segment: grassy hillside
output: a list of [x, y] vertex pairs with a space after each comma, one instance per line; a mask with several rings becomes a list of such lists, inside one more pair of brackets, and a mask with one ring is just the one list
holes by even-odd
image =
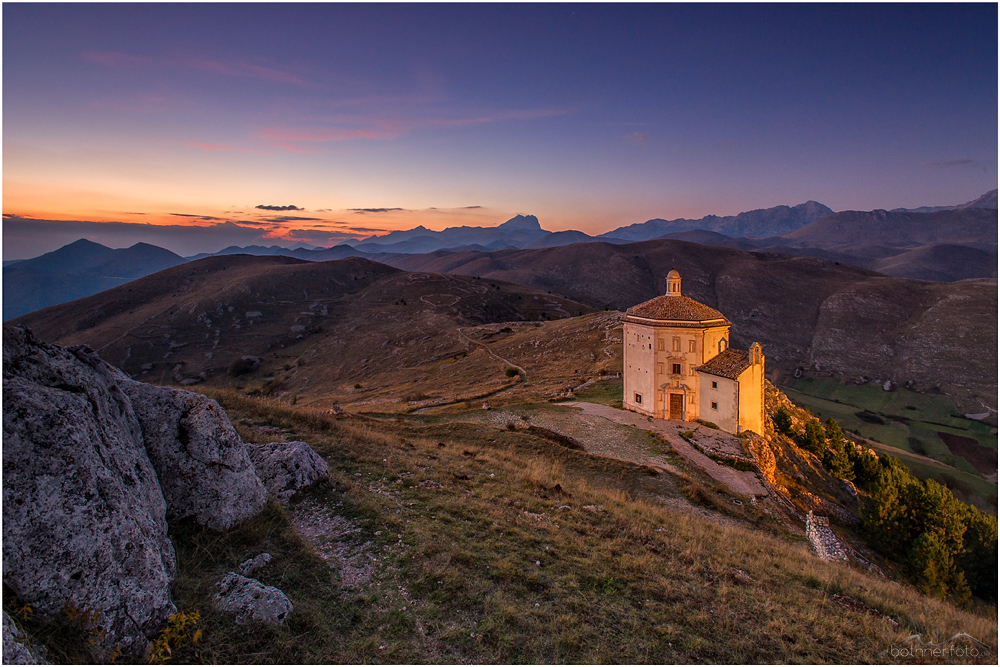
[[[667, 507], [662, 499], [677, 496], [678, 477], [566, 448], [530, 433], [463, 424], [416, 425], [360, 419], [339, 420], [231, 395], [219, 396], [245, 439], [305, 439], [331, 463], [331, 483], [286, 508], [271, 506], [265, 518], [225, 535], [184, 526], [174, 528], [180, 571], [176, 591], [180, 608], [201, 611], [204, 633], [198, 646], [183, 648], [174, 658], [181, 662], [451, 662], [658, 662], [880, 662], [887, 647], [914, 633], [940, 641], [962, 630], [982, 639], [996, 636], [996, 609], [969, 613], [921, 596], [911, 589], [844, 566], [819, 562], [803, 538], [752, 526], [766, 520], [751, 514], [725, 514], [705, 509], [714, 520]], [[233, 627], [206, 603], [214, 579], [264, 549], [276, 558], [259, 578], [286, 591], [297, 607], [281, 629]], [[328, 561], [293, 531], [291, 524], [332, 515], [342, 516], [317, 540]], [[867, 615], [836, 603], [833, 594], [847, 595], [878, 611]]]

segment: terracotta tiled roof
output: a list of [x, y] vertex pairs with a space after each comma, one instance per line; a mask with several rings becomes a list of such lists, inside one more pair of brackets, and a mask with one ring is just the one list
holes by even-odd
[[703, 372], [714, 375], [731, 379], [737, 379], [740, 374], [750, 366], [749, 354], [747, 350], [742, 350], [729, 348], [710, 360], [704, 364], [695, 368], [696, 371]]
[[647, 319], [688, 321], [723, 320], [729, 323], [723, 314], [718, 311], [688, 297], [678, 295], [672, 296], [662, 295], [632, 307], [628, 309], [626, 314]]

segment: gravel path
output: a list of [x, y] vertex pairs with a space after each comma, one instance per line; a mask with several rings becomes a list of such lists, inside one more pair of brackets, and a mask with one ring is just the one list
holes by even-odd
[[696, 449], [678, 435], [679, 430], [689, 430], [692, 424], [675, 420], [648, 419], [646, 416], [604, 405], [584, 402], [567, 402], [560, 405], [578, 408], [586, 415], [597, 416], [616, 423], [653, 431], [665, 438], [680, 455], [704, 471], [715, 480], [723, 484], [735, 493], [747, 496], [767, 496], [768, 492], [753, 472], [737, 470], [717, 463]]

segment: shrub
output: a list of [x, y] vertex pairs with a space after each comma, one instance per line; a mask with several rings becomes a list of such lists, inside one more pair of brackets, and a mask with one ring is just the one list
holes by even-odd
[[515, 368], [511, 367], [507, 367], [505, 371], [505, 377], [512, 378], [519, 375], [519, 371]]
[[231, 376], [236, 377], [251, 373], [256, 369], [258, 364], [252, 359], [240, 358], [232, 361], [227, 368], [227, 374]]
[[716, 430], [720, 430], [719, 426], [712, 422], [707, 420], [697, 419], [696, 422], [702, 425]]

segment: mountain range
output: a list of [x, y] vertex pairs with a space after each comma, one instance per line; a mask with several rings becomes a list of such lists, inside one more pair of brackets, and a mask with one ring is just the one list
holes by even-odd
[[54, 251], [34, 258], [5, 265], [3, 269], [3, 320], [48, 306], [66, 302], [106, 290], [167, 268], [186, 262], [184, 258], [164, 248], [140, 242], [126, 249], [112, 249], [83, 238]]
[[534, 215], [519, 215], [496, 227], [453, 227], [437, 232], [421, 226], [322, 249], [304, 244], [288, 249], [277, 246], [232, 246], [215, 253], [183, 258], [156, 246], [140, 243], [127, 249], [114, 250], [83, 239], [38, 258], [4, 263], [4, 320], [38, 309], [86, 296], [180, 263], [212, 256], [236, 255], [283, 256], [312, 261], [328, 261], [360, 256], [396, 266], [408, 265], [409, 258], [422, 257], [416, 263], [433, 262], [449, 253], [460, 253], [460, 263], [469, 264], [466, 253], [484, 253], [483, 265], [490, 265], [485, 255], [505, 250], [551, 248], [579, 244], [618, 245], [657, 238], [746, 251], [819, 258], [869, 269], [892, 276], [935, 281], [950, 281], [997, 277], [997, 194], [994, 190], [968, 203], [936, 210], [846, 211], [836, 213], [816, 202], [749, 211], [733, 216], [707, 216], [700, 219], [652, 220], [619, 228], [596, 237], [574, 230], [554, 232], [543, 229]]
[[[229, 364], [247, 355], [290, 363], [302, 355], [307, 366], [291, 387], [311, 400], [347, 400], [354, 394], [337, 378], [364, 377], [375, 387], [413, 381], [415, 395], [436, 383], [431, 367], [454, 354], [463, 326], [499, 321], [547, 321], [602, 310], [622, 310], [663, 293], [665, 274], [674, 267], [683, 277], [683, 293], [723, 312], [733, 323], [733, 346], [760, 342], [767, 352], [769, 375], [777, 382], [803, 367], [845, 379], [874, 378], [945, 391], [967, 406], [996, 403], [997, 328], [997, 280], [981, 279], [947, 283], [901, 279], [826, 260], [712, 247], [676, 240], [655, 240], [621, 245], [590, 243], [550, 248], [392, 256], [393, 267], [361, 258], [315, 263], [284, 257], [225, 256], [198, 260], [89, 297], [22, 316], [14, 321], [59, 344], [89, 343], [106, 358], [134, 375], [151, 369], [160, 383], [179, 373], [178, 379], [223, 376]], [[326, 371], [308, 371], [311, 360]], [[478, 382], [470, 369], [470, 386]]]

